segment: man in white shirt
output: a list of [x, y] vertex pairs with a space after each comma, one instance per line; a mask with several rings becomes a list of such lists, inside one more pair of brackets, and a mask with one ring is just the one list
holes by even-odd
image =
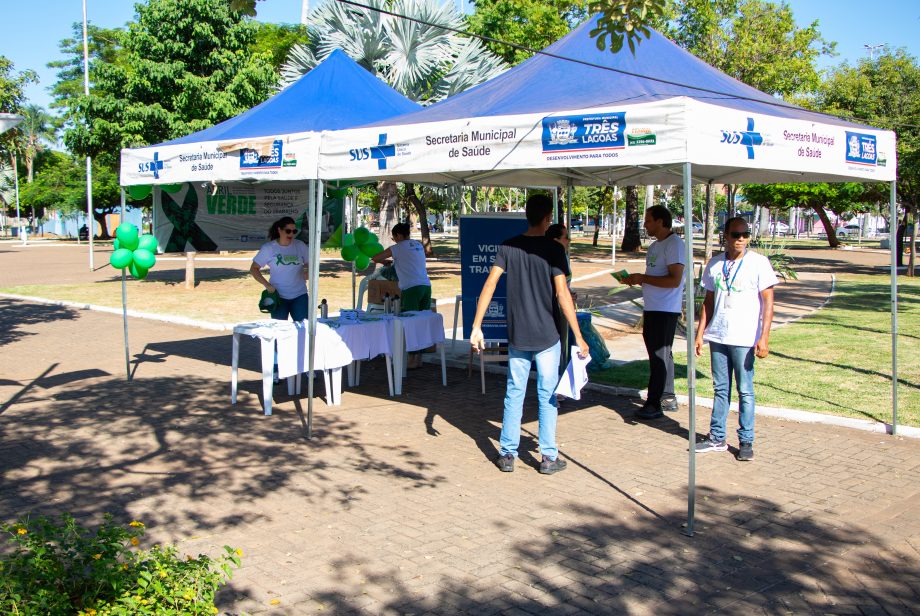
[[646, 403], [636, 414], [637, 419], [650, 420], [662, 417], [664, 411], [676, 411], [677, 402], [674, 392], [674, 368], [672, 348], [677, 323], [682, 310], [684, 281], [683, 276], [686, 259], [684, 241], [672, 231], [672, 216], [667, 208], [659, 205], [647, 209], [645, 213], [644, 226], [649, 236], [656, 239], [648, 248], [645, 274], [630, 274], [623, 282], [632, 285], [642, 284], [644, 308], [643, 317], [643, 338], [648, 353], [650, 371]]
[[747, 222], [741, 217], [726, 220], [724, 230], [725, 252], [711, 259], [703, 274], [702, 285], [706, 292], [695, 340], [696, 356], [701, 355], [704, 342], [710, 345], [714, 398], [709, 437], [696, 445], [696, 452], [726, 451], [726, 423], [730, 403], [732, 378], [736, 382], [739, 398], [739, 449], [736, 456], [739, 461], [753, 460], [755, 404], [753, 382], [755, 357], [764, 359], [769, 353], [768, 340], [773, 317], [773, 287], [779, 282], [768, 258], [747, 248], [751, 235]]

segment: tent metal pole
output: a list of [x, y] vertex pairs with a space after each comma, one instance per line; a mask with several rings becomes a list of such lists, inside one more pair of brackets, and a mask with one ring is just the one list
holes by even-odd
[[617, 219], [617, 199], [618, 189], [615, 184], [612, 191], [612, 198], [613, 202], [612, 207], [611, 232], [611, 265], [616, 265], [616, 245], [617, 237], [616, 239]]
[[897, 306], [898, 302], [897, 295], [898, 286], [897, 255], [898, 248], [891, 232], [895, 227], [897, 221], [896, 182], [892, 180], [890, 188], [890, 210], [889, 241], [891, 260], [891, 325], [892, 347], [892, 426], [891, 431], [892, 435], [897, 435], [898, 387], [897, 354], [897, 330], [898, 326], [897, 313]]
[[308, 404], [307, 427], [307, 439], [312, 439], [315, 353], [316, 335], [316, 310], [318, 291], [318, 277], [320, 253], [320, 227], [322, 216], [322, 205], [323, 183], [318, 180], [310, 180], [309, 185], [308, 212], [310, 216], [309, 248], [311, 257], [309, 266], [308, 317], [309, 321], [308, 328], [309, 344], [308, 367]]
[[[125, 267], [121, 269], [121, 284], [122, 292], [123, 314], [124, 346], [125, 352], [126, 377], [129, 382], [131, 381], [129, 346], [127, 308], [126, 275]], [[121, 225], [124, 221], [126, 210], [126, 198], [125, 189], [122, 187], [120, 191], [121, 201]]]
[[684, 230], [686, 257], [686, 265], [684, 270], [685, 286], [687, 361], [687, 377], [689, 414], [688, 437], [689, 464], [688, 483], [688, 510], [686, 527], [684, 533], [691, 537], [694, 533], [696, 489], [696, 467], [695, 456], [696, 434], [695, 386], [696, 376], [695, 333], [695, 301], [692, 229], [692, 190], [691, 164], [686, 162], [683, 169], [684, 213]]
[[566, 218], [565, 223], [568, 229], [569, 237], [571, 237], [572, 213], [573, 203], [572, 205], [573, 197], [573, 185], [571, 179], [567, 183], [566, 214]]
[[[349, 218], [347, 227], [348, 233], [353, 233], [357, 225], [358, 188], [353, 186], [350, 192], [350, 198]], [[357, 309], [356, 298], [356, 269], [354, 261], [351, 261], [351, 268], [352, 294], [352, 309]]]

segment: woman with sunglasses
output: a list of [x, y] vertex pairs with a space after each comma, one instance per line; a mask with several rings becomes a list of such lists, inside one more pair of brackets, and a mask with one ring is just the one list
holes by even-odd
[[[294, 322], [306, 319], [308, 314], [308, 299], [306, 283], [309, 254], [307, 245], [302, 241], [294, 238], [298, 232], [294, 218], [283, 217], [272, 224], [269, 231], [269, 241], [262, 246], [253, 260], [249, 273], [270, 293], [278, 292], [280, 300], [271, 312], [272, 319], [287, 320], [289, 315]], [[270, 281], [263, 276], [261, 269], [267, 265], [269, 269]]]

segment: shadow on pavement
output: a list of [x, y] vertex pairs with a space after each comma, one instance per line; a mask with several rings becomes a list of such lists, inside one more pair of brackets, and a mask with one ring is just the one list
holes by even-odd
[[[381, 474], [408, 488], [430, 487], [441, 481], [408, 445], [395, 447], [379, 455], [380, 447], [371, 447], [352, 434], [352, 423], [327, 415], [311, 441], [305, 441], [299, 423], [285, 420], [275, 421], [253, 412], [252, 406], [230, 407], [227, 382], [191, 376], [166, 378], [137, 379], [127, 384], [123, 379], [102, 378], [74, 382], [40, 392], [27, 391], [16, 404], [31, 410], [0, 418], [0, 474], [4, 479], [0, 493], [0, 519], [7, 520], [27, 512], [50, 514], [64, 512], [97, 520], [104, 511], [126, 521], [139, 514], [127, 508], [141, 499], [149, 503], [148, 526], [215, 528], [251, 523], [272, 512], [249, 511], [226, 516], [216, 507], [178, 509], [170, 505], [177, 496], [188, 503], [225, 499], [250, 503], [279, 490], [306, 506], [313, 502], [332, 499], [348, 507], [354, 499], [351, 486], [332, 483], [325, 472], [336, 466], [352, 467], [352, 460], [325, 456], [324, 449], [346, 447], [360, 463], [362, 473]], [[312, 477], [309, 486], [297, 482], [306, 473]]]
[[27, 303], [17, 300], [0, 298], [0, 347], [18, 341], [27, 336], [34, 335], [24, 330], [31, 325], [45, 323], [56, 320], [71, 320], [75, 318], [79, 311], [67, 307], [50, 305]]
[[[594, 522], [567, 527], [495, 547], [492, 561], [457, 559], [436, 586], [425, 586], [424, 575], [414, 568], [384, 567], [353, 556], [328, 558], [341, 589], [312, 591], [304, 606], [332, 614], [614, 614], [649, 613], [671, 615], [714, 613], [813, 613], [818, 604], [826, 608], [821, 613], [912, 613], [920, 600], [915, 588], [920, 577], [906, 558], [879, 555], [876, 538], [869, 532], [853, 532], [831, 527], [806, 515], [788, 512], [768, 499], [744, 497], [717, 490], [700, 490], [699, 516], [718, 521], [712, 525], [699, 527], [694, 538], [662, 530], [660, 520], [640, 513], [629, 519], [612, 519], [608, 512], [582, 502], [570, 501], [563, 505]], [[234, 603], [248, 598], [245, 592], [236, 592], [231, 585], [218, 595], [218, 605], [235, 615]], [[862, 572], [877, 571], [870, 581], [844, 566], [841, 556], [858, 551]], [[386, 599], [367, 610], [365, 587], [387, 589]], [[525, 511], [510, 507], [504, 525], [529, 524]], [[686, 512], [676, 509], [662, 514], [665, 519], [679, 519]], [[503, 585], [495, 585], [494, 571], [507, 570]]]

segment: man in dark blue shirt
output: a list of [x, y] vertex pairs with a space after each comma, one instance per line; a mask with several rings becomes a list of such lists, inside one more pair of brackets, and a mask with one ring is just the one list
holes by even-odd
[[524, 234], [506, 240], [499, 249], [478, 301], [470, 339], [471, 344], [478, 352], [485, 347], [481, 326], [501, 274], [507, 273], [507, 313], [509, 348], [508, 372], [498, 466], [504, 473], [513, 471], [519, 445], [524, 398], [532, 362], [537, 364], [537, 390], [539, 406], [539, 444], [542, 457], [540, 473], [551, 474], [565, 469], [566, 462], [558, 458], [555, 435], [557, 415], [557, 405], [554, 392], [559, 379], [560, 339], [555, 323], [553, 308], [557, 301], [570, 329], [574, 332], [580, 355], [585, 358], [590, 351], [578, 328], [575, 309], [566, 281], [569, 272], [564, 248], [557, 242], [544, 236], [552, 220], [552, 202], [547, 195], [532, 195], [525, 204], [528, 229]]

